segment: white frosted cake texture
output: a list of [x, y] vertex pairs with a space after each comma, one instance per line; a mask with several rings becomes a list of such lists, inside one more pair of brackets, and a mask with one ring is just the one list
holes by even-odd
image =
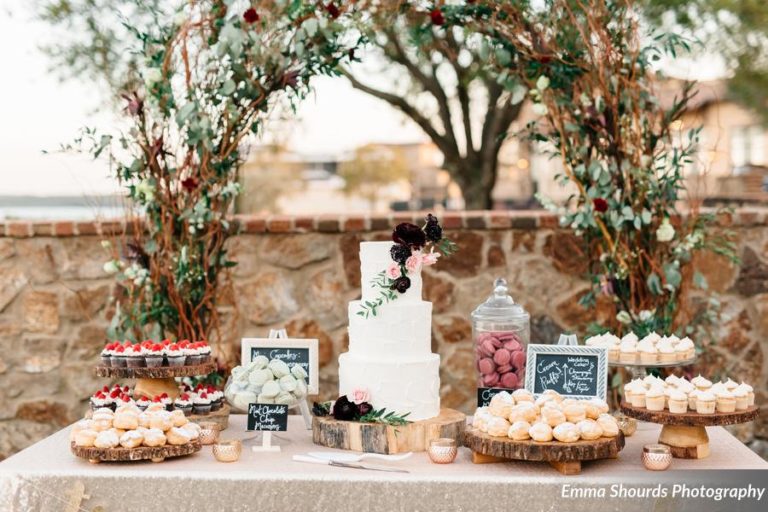
[[[432, 304], [421, 299], [421, 273], [408, 272], [413, 286], [404, 294], [398, 294], [397, 299], [378, 308], [376, 316], [363, 317], [357, 314], [360, 310], [360, 301], [352, 301], [349, 305], [349, 351], [339, 357], [339, 379], [340, 395], [349, 394], [354, 388], [368, 388], [371, 398], [371, 403], [375, 409], [383, 408], [401, 414], [410, 413], [408, 420], [415, 421], [438, 416], [440, 408], [439, 355], [431, 353], [431, 322]], [[394, 242], [362, 242], [360, 248], [363, 300], [375, 300], [381, 289], [372, 286], [371, 281], [392, 262], [389, 251]]]

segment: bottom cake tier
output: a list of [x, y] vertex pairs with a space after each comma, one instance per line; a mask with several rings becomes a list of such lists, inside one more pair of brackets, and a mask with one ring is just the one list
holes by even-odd
[[375, 409], [385, 408], [400, 414], [410, 413], [407, 419], [415, 421], [436, 417], [440, 412], [440, 380], [439, 376], [440, 356], [436, 354], [429, 354], [422, 358], [407, 360], [393, 360], [371, 359], [348, 352], [339, 356], [339, 383], [340, 395], [345, 395], [357, 388], [367, 388], [370, 394], [370, 401]]

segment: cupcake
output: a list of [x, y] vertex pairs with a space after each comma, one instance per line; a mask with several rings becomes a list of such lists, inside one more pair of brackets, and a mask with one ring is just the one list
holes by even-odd
[[110, 359], [111, 359], [111, 367], [121, 368], [126, 367], [127, 363], [127, 358], [126, 349], [124, 345], [118, 344], [112, 351]]
[[665, 398], [664, 389], [657, 387], [653, 387], [646, 392], [646, 408], [650, 411], [663, 411], [665, 404]]
[[151, 401], [146, 397], [142, 396], [135, 401], [137, 407], [142, 411], [143, 411], [150, 405]]
[[634, 332], [630, 332], [622, 337], [620, 341], [621, 342], [626, 342], [636, 344], [640, 341], [638, 337]]
[[743, 386], [739, 385], [732, 391], [735, 401], [735, 410], [744, 410], [748, 409], [749, 405], [749, 399], [748, 392]]
[[674, 346], [675, 354], [675, 361], [684, 361], [688, 359], [688, 348], [681, 343]]
[[728, 379], [724, 384], [725, 388], [729, 391], [732, 392], [738, 387], [738, 383], [729, 378]]
[[105, 346], [100, 355], [102, 365], [108, 367], [112, 366], [112, 356], [114, 352], [115, 347], [120, 344], [113, 342], [106, 345]]
[[652, 364], [658, 362], [658, 352], [655, 346], [651, 344], [642, 344], [638, 345], [638, 349], [640, 356], [640, 361], [644, 364]]
[[185, 416], [189, 416], [192, 412], [193, 408], [193, 404], [190, 395], [187, 393], [182, 393], [174, 402], [175, 409], [180, 410], [184, 413]]
[[710, 414], [714, 413], [716, 405], [716, 398], [714, 394], [708, 391], [700, 391], [698, 394], [696, 406], [696, 412], [700, 414]]
[[221, 409], [223, 405], [223, 393], [216, 389], [211, 386], [209, 386], [207, 391], [206, 391], [208, 395], [211, 400], [211, 412], [217, 411]]
[[691, 339], [686, 337], [681, 339], [679, 345], [678, 343], [677, 349], [679, 350], [684, 347], [686, 350], [684, 359], [687, 360], [693, 359], [695, 356], [695, 345]]
[[169, 396], [167, 393], [163, 393], [158, 397], [160, 402], [165, 408], [169, 412], [173, 410], [173, 401]]
[[182, 340], [184, 341], [179, 342], [179, 346], [182, 348], [182, 352], [186, 355], [186, 364], [192, 366], [201, 364], [202, 358], [198, 348], [194, 347], [194, 345], [187, 340]]
[[169, 366], [173, 367], [177, 367], [184, 366], [186, 361], [187, 357], [184, 352], [178, 344], [171, 344], [165, 348], [165, 353]]
[[109, 407], [110, 400], [108, 399], [108, 395], [102, 390], [98, 390], [94, 395], [90, 397], [90, 406], [92, 410], [96, 410], [105, 407]]
[[686, 394], [679, 390], [673, 390], [670, 394], [668, 398], [668, 406], [670, 413], [677, 414], [681, 414], [686, 412], [688, 407], [688, 398]]
[[735, 411], [736, 407], [736, 400], [732, 392], [726, 390], [722, 390], [716, 394], [716, 408], [717, 412], [724, 413], [731, 413]]
[[712, 382], [708, 380], [700, 375], [699, 375], [691, 380], [691, 382], [695, 387], [701, 391], [709, 391], [712, 386]]
[[153, 344], [152, 346], [146, 349], [145, 361], [147, 368], [154, 368], [162, 366], [164, 358], [163, 351], [163, 346], [160, 344]]
[[632, 389], [631, 398], [631, 406], [636, 407], [642, 408], [646, 407], [646, 390], [644, 386], [637, 386]]
[[665, 385], [675, 387], [677, 387], [679, 382], [679, 378], [673, 374], [671, 374], [664, 379]]
[[662, 363], [670, 363], [675, 361], [675, 350], [669, 341], [664, 342], [660, 342], [656, 345], [659, 355], [659, 361]]
[[607, 352], [609, 361], [614, 361], [618, 362], [620, 357], [620, 350], [619, 345], [613, 345], [609, 347], [608, 348]]
[[206, 341], [199, 341], [194, 344], [196, 349], [197, 349], [200, 356], [200, 362], [201, 364], [209, 362], [211, 358], [211, 348]]
[[622, 342], [619, 348], [620, 352], [619, 359], [621, 363], [632, 364], [637, 362], [637, 346], [634, 344], [626, 343]]
[[210, 413], [211, 407], [211, 400], [207, 393], [203, 391], [193, 397], [193, 414], [198, 415], [206, 415]]
[[739, 385], [742, 386], [746, 389], [748, 396], [748, 407], [750, 407], [754, 406], [755, 400], [755, 396], [754, 391], [752, 386], [742, 381], [743, 382]]
[[135, 344], [128, 350], [126, 350], [127, 356], [126, 366], [130, 368], [140, 368], [146, 366], [145, 357], [145, 352], [143, 347], [139, 344]]
[[698, 398], [698, 396], [701, 392], [698, 390], [694, 388], [693, 390], [688, 393], [688, 407], [691, 411], [695, 411]]

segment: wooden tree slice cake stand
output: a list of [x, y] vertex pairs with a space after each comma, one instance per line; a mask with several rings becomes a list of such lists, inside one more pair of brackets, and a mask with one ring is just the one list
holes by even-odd
[[85, 459], [94, 464], [102, 462], [128, 462], [148, 460], [155, 462], [161, 462], [168, 458], [186, 456], [201, 450], [202, 446], [199, 440], [194, 440], [189, 443], [182, 445], [167, 445], [159, 447], [147, 447], [143, 446], [134, 448], [122, 448], [124, 447], [110, 448], [82, 447], [71, 443], [71, 452], [78, 457]]
[[178, 386], [174, 378], [206, 375], [216, 370], [216, 364], [213, 361], [197, 365], [173, 367], [167, 366], [148, 368], [137, 368], [96, 366], [95, 374], [100, 377], [137, 379], [134, 391], [135, 396], [145, 396], [149, 398], [165, 393], [172, 399], [178, 398], [179, 392]]
[[365, 423], [337, 420], [330, 416], [322, 417], [312, 416], [313, 443], [332, 448], [383, 454], [426, 451], [431, 440], [442, 438], [453, 438], [460, 444], [466, 425], [466, 416], [461, 412], [451, 409], [442, 409], [437, 417], [413, 422], [400, 426], [393, 426], [375, 423]]
[[580, 474], [582, 462], [601, 459], [616, 458], [625, 445], [624, 435], [620, 432], [616, 437], [602, 437], [596, 440], [582, 440], [570, 443], [556, 441], [544, 442], [539, 442], [531, 440], [517, 441], [504, 437], [492, 436], [473, 428], [468, 428], [464, 435], [464, 445], [472, 451], [472, 462], [478, 464], [482, 463], [505, 462], [512, 460], [548, 462], [551, 466], [564, 475]]
[[755, 406], [731, 413], [723, 413], [701, 414], [691, 411], [679, 414], [672, 414], [668, 410], [660, 411], [650, 411], [645, 408], [634, 407], [626, 403], [621, 403], [621, 410], [626, 415], [640, 420], [663, 425], [659, 438], [659, 443], [669, 446], [674, 458], [699, 459], [708, 457], [710, 453], [709, 438], [705, 427], [730, 425], [748, 422], [753, 420], [758, 416], [759, 408]]

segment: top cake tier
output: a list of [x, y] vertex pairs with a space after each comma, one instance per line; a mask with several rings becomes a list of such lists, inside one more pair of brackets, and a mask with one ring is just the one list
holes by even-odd
[[[374, 300], [380, 295], [380, 288], [374, 286], [374, 283], [393, 261], [390, 255], [390, 250], [395, 242], [389, 241], [381, 242], [361, 242], [360, 247], [361, 273], [362, 301]], [[421, 271], [409, 272], [408, 276], [411, 281], [411, 286], [406, 292], [398, 296], [398, 303], [419, 302], [422, 298], [422, 284]]]

